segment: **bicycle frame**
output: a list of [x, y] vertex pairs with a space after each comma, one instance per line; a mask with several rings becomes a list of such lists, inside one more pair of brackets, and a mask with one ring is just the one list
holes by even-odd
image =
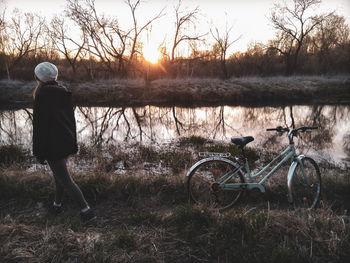
[[[223, 189], [232, 190], [239, 189], [243, 187], [250, 189], [257, 188], [262, 192], [265, 192], [263, 185], [280, 167], [290, 159], [294, 160], [293, 161], [290, 167], [288, 174], [288, 182], [291, 181], [293, 173], [297, 165], [297, 162], [300, 162], [296, 155], [294, 144], [290, 144], [286, 149], [275, 158], [268, 164], [255, 174], [251, 173], [248, 161], [245, 157], [244, 165], [240, 164], [240, 166], [230, 173], [223, 176], [218, 180], [224, 180], [219, 184]], [[244, 173], [242, 170], [243, 166], [247, 172], [245, 173], [248, 177], [248, 183], [226, 183], [240, 171]], [[272, 170], [265, 175], [258, 183], [253, 183], [253, 179], [259, 177], [269, 169], [274, 163], [278, 162], [272, 169]]]
[[[246, 137], [234, 137], [231, 141], [242, 149], [243, 159], [237, 158], [236, 157], [230, 158], [230, 153], [203, 152], [198, 155], [202, 157], [205, 157], [194, 164], [189, 170], [186, 176], [188, 177], [188, 186], [191, 179], [197, 169], [203, 164], [217, 162], [217, 161], [228, 164], [232, 168], [219, 178], [213, 174], [214, 180], [210, 185], [210, 191], [216, 192], [218, 186], [221, 190], [232, 191], [250, 190], [256, 188], [263, 192], [265, 192], [264, 184], [276, 171], [280, 169], [282, 165], [291, 160], [287, 178], [288, 194], [288, 201], [293, 204], [292, 184], [299, 183], [294, 180], [294, 176], [298, 176], [299, 182], [300, 184], [301, 180], [303, 185], [307, 184], [308, 186], [313, 187], [313, 183], [309, 180], [307, 172], [304, 166], [304, 159], [307, 158], [311, 159], [312, 165], [316, 168], [317, 176], [319, 177], [320, 173], [316, 163], [312, 158], [296, 154], [293, 138], [298, 135], [298, 132], [304, 132], [314, 130], [318, 128], [313, 126], [303, 126], [296, 129], [293, 124], [293, 129], [285, 128], [279, 126], [276, 128], [268, 128], [267, 131], [288, 132], [289, 146], [286, 148], [276, 157], [259, 171], [254, 174], [250, 169], [248, 161], [245, 155], [243, 147], [252, 140], [252, 138]], [[318, 189], [317, 198], [319, 198], [319, 190], [320, 184], [317, 184]], [[319, 199], [315, 199], [313, 207], [318, 200]], [[259, 180], [253, 180], [257, 178], [262, 178]], [[303, 179], [299, 179], [300, 175]], [[298, 166], [300, 169], [296, 170]], [[214, 174], [214, 170], [211, 172]], [[320, 183], [320, 178], [318, 180]]]

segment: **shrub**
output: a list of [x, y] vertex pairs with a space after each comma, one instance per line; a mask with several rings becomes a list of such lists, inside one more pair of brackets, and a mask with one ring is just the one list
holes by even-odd
[[147, 146], [141, 145], [139, 147], [139, 152], [140, 160], [144, 161], [145, 162], [159, 162], [160, 158], [159, 157], [158, 151], [151, 146]]
[[194, 145], [200, 145], [200, 146], [207, 142], [207, 139], [204, 138], [200, 136], [193, 135], [189, 137], [181, 137], [179, 140], [180, 146], [189, 144]]
[[0, 199], [8, 200], [14, 198], [17, 200], [21, 200], [25, 201], [32, 200], [38, 201], [39, 200], [46, 200], [51, 193], [53, 193], [53, 180], [48, 176], [44, 178], [38, 176], [34, 174], [19, 174], [9, 175], [0, 173]]
[[192, 165], [193, 161], [192, 155], [191, 152], [183, 150], [179, 151], [180, 150], [176, 150], [172, 151], [166, 152], [162, 154], [161, 158], [167, 166], [171, 168], [174, 173], [178, 173]]
[[13, 164], [18, 163], [22, 163], [27, 159], [29, 155], [28, 151], [23, 149], [19, 146], [15, 145], [5, 145], [0, 147], [0, 166], [4, 166], [7, 167]]

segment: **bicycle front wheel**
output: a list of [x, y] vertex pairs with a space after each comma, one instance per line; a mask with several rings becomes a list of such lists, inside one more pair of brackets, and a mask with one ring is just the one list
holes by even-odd
[[316, 163], [312, 158], [305, 157], [297, 166], [294, 172], [292, 180], [292, 189], [291, 187], [292, 192], [293, 202], [295, 207], [314, 208], [318, 203], [320, 198], [321, 192], [321, 177], [318, 165]]
[[190, 200], [204, 205], [212, 209], [222, 211], [234, 205], [239, 199], [244, 188], [234, 189], [224, 189], [220, 184], [226, 180], [225, 184], [244, 183], [245, 181], [242, 172], [237, 169], [238, 165], [229, 160], [223, 159], [210, 159], [200, 164], [193, 170], [189, 174], [187, 182], [187, 188]]

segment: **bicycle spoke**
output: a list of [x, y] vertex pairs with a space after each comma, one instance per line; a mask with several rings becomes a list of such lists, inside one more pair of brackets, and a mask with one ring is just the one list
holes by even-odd
[[224, 180], [229, 179], [227, 183], [240, 183], [244, 182], [243, 175], [239, 172], [233, 173], [237, 168], [230, 161], [216, 160], [210, 160], [201, 164], [189, 175], [188, 182], [188, 189], [191, 199], [196, 202], [205, 204], [210, 207], [213, 207], [219, 210], [222, 210], [231, 206], [237, 201], [242, 191], [234, 190], [223, 190], [220, 185]]
[[295, 171], [293, 176], [292, 187], [292, 193], [294, 205], [297, 207], [312, 208], [316, 206], [320, 196], [321, 188], [321, 179], [319, 169], [317, 165], [313, 159], [306, 157], [302, 161], [302, 165], [298, 164]]

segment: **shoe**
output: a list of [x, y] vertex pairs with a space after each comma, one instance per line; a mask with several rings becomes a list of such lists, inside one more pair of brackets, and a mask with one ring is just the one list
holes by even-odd
[[83, 224], [86, 224], [96, 219], [96, 214], [93, 210], [89, 209], [88, 211], [84, 212], [80, 212], [80, 219]]
[[56, 206], [52, 204], [49, 206], [48, 213], [52, 215], [57, 215], [62, 213], [63, 211], [63, 210], [62, 206]]

